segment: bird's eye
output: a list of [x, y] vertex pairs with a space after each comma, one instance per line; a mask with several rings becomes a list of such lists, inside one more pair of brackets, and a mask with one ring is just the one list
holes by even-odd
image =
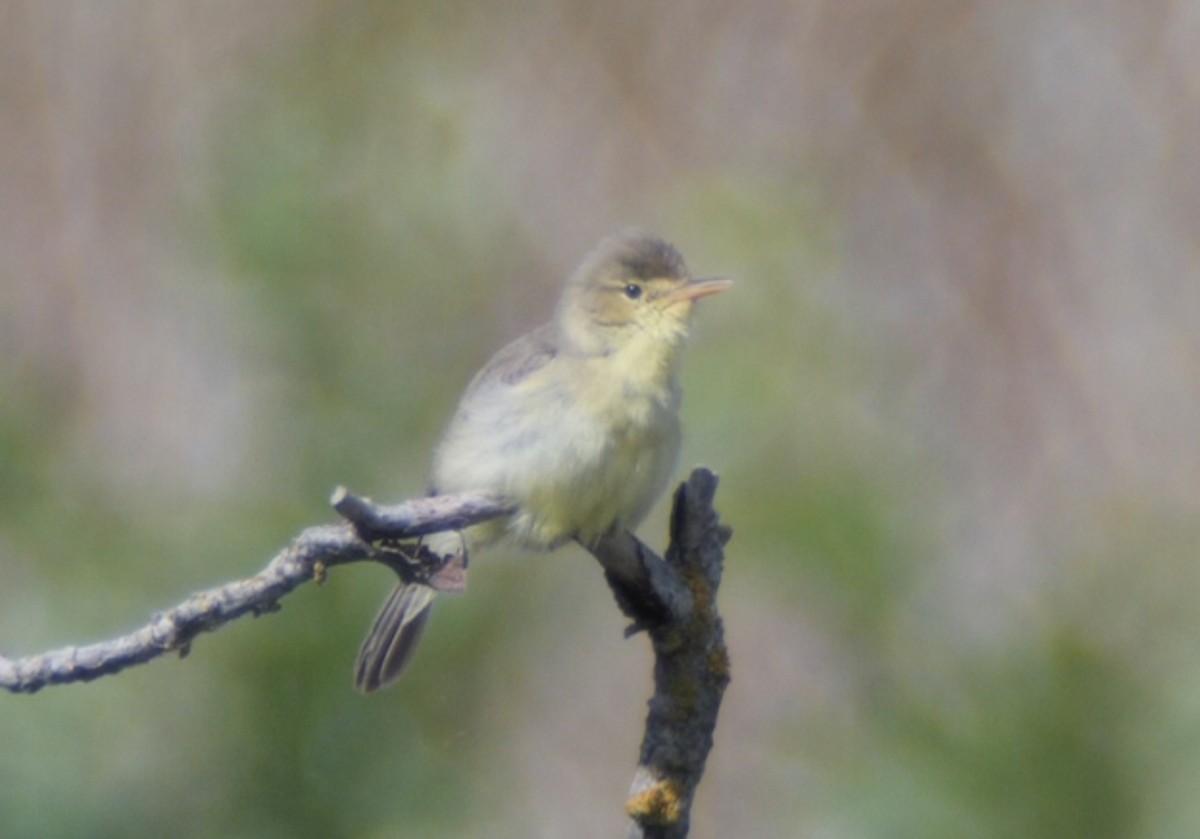
[[623, 291], [626, 297], [632, 300], [635, 300], [641, 297], [643, 293], [643, 287], [635, 283], [629, 283], [624, 287]]

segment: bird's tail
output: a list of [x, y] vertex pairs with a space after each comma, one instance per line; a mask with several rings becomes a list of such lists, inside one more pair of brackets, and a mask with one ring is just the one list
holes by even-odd
[[359, 651], [355, 669], [355, 685], [363, 693], [370, 693], [398, 681], [411, 660], [431, 612], [433, 602], [438, 592], [462, 593], [466, 587], [467, 545], [463, 534], [455, 531], [434, 533], [424, 539], [413, 556], [414, 563], [384, 603]]
[[396, 586], [379, 612], [369, 633], [359, 651], [355, 671], [355, 686], [364, 693], [371, 693], [394, 682], [400, 677], [410, 661], [428, 620], [437, 591], [428, 585], [416, 582], [406, 583], [402, 582]]

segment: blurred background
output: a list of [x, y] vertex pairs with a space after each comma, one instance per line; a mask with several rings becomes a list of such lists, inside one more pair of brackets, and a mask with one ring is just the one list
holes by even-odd
[[[696, 273], [735, 276], [735, 292], [703, 303], [685, 374], [685, 470], [705, 463], [723, 476], [717, 507], [734, 529], [721, 596], [734, 672], [694, 814], [693, 837], [1192, 837], [1200, 833], [1200, 157], [1200, 3], [946, 0], [493, 4], [450, 2], [17, 2], [0, 10], [0, 650], [10, 657], [118, 635], [193, 591], [253, 573], [305, 526], [334, 520], [326, 500], [337, 483], [388, 501], [422, 492], [431, 449], [464, 384], [494, 349], [549, 317], [562, 278], [602, 234], [632, 223], [674, 240]], [[629, 639], [595, 562], [574, 547], [547, 556], [491, 554], [474, 563], [470, 595], [441, 604], [416, 663], [398, 688], [365, 699], [350, 688], [355, 649], [392, 582], [383, 568], [348, 567], [284, 600], [282, 612], [200, 638], [186, 661], [170, 658], [90, 684], [0, 698], [0, 834], [13, 837], [606, 837], [619, 835], [651, 684], [646, 640]], [[665, 501], [640, 533], [652, 545], [665, 543]]]

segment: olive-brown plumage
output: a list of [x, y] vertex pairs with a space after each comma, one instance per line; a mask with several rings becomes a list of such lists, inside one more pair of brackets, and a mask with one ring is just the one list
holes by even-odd
[[[626, 230], [602, 240], [568, 279], [553, 320], [501, 349], [469, 384], [435, 454], [431, 484], [435, 492], [483, 491], [509, 498], [517, 506], [513, 514], [468, 528], [462, 536], [441, 533], [428, 541], [435, 554], [450, 555], [472, 548], [503, 540], [528, 549], [551, 549], [573, 538], [588, 546], [611, 528], [635, 529], [665, 489], [676, 464], [680, 446], [678, 366], [695, 299], [726, 290], [731, 283], [724, 279], [693, 280], [679, 252], [665, 241], [641, 231]], [[355, 681], [361, 690], [372, 691], [399, 678], [425, 625], [436, 591], [419, 583], [401, 584], [383, 607], [359, 654]]]

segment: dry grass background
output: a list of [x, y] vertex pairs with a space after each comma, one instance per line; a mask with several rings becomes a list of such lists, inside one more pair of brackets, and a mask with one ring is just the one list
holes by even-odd
[[[116, 634], [190, 591], [253, 570], [301, 527], [330, 518], [323, 501], [338, 482], [383, 499], [421, 491], [429, 451], [460, 389], [493, 348], [548, 316], [560, 279], [600, 234], [632, 222], [673, 238], [698, 273], [736, 276], [737, 291], [704, 306], [686, 374], [686, 458], [722, 473], [719, 507], [734, 529], [723, 596], [735, 672], [695, 816], [695, 837], [1192, 836], [1200, 826], [1197, 560], [1200, 502], [1200, 204], [1200, 5], [967, 1], [524, 4], [337, 2], [8, 2], [0, 12], [0, 646], [9, 655]], [[618, 835], [649, 682], [647, 650], [629, 641], [592, 562], [567, 549], [553, 556], [496, 556], [477, 563], [470, 595], [441, 608], [422, 656], [399, 689], [365, 700], [349, 689], [354, 649], [389, 581], [355, 568], [288, 600], [282, 613], [202, 639], [187, 662], [162, 662], [95, 684], [6, 699], [0, 722], [0, 831], [7, 835], [590, 837]], [[642, 534], [661, 542], [662, 509]]]

